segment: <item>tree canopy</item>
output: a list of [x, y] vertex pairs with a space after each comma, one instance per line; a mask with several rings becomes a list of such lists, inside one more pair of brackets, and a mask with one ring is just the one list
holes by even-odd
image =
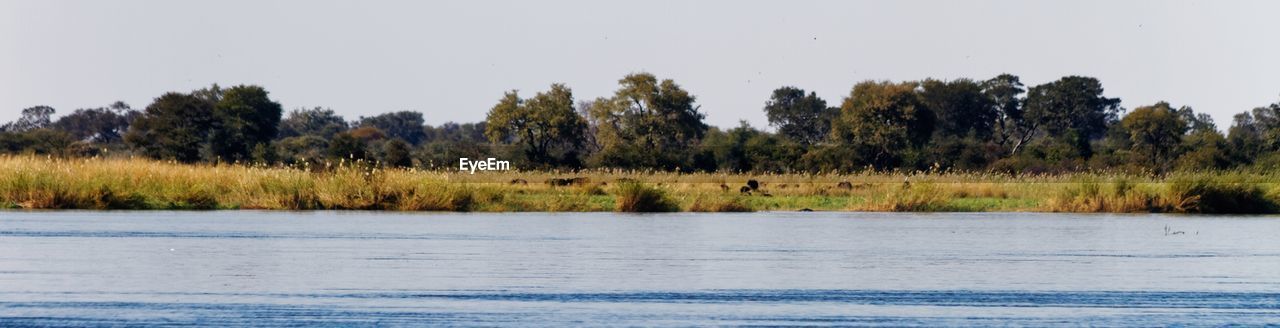
[[52, 106], [23, 108], [21, 118], [0, 126], [0, 153], [27, 153], [63, 156], [141, 156], [185, 162], [262, 163], [324, 169], [329, 161], [361, 160], [368, 165], [438, 169], [456, 167], [458, 158], [502, 157], [520, 168], [557, 169], [608, 168], [695, 171], [771, 172], [815, 172], [877, 170], [951, 170], [1032, 173], [1103, 169], [1161, 173], [1181, 169], [1272, 168], [1280, 164], [1280, 103], [1267, 104], [1236, 115], [1225, 136], [1207, 114], [1161, 102], [1124, 112], [1118, 98], [1108, 97], [1098, 79], [1072, 75], [1027, 88], [1018, 76], [1006, 73], [986, 80], [971, 79], [900, 81], [866, 81], [855, 84], [837, 107], [830, 107], [817, 93], [786, 85], [762, 96], [764, 113], [774, 131], [753, 127], [745, 122], [727, 129], [707, 126], [695, 95], [670, 79], [662, 79], [645, 72], [622, 77], [611, 96], [578, 102], [569, 86], [557, 83], [527, 99], [515, 91], [505, 92], [491, 108], [483, 122], [427, 124], [422, 112], [398, 111], [347, 121], [333, 109], [318, 107], [293, 109], [286, 115], [262, 86], [242, 85], [224, 88], [216, 84], [191, 92], [165, 92], [139, 112], [120, 102], [101, 107], [77, 109], [58, 118]]

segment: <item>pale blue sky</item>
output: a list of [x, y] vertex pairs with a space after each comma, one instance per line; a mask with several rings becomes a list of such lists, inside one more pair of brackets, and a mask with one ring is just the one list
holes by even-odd
[[350, 118], [404, 109], [424, 112], [429, 123], [480, 121], [505, 90], [518, 89], [528, 96], [554, 82], [568, 83], [579, 100], [610, 95], [623, 75], [642, 70], [673, 79], [697, 96], [710, 124], [729, 127], [742, 118], [761, 128], [767, 124], [760, 108], [772, 89], [789, 84], [812, 90], [836, 105], [856, 82], [869, 79], [986, 78], [1010, 71], [1030, 86], [1073, 74], [1099, 77], [1109, 96], [1122, 98], [1127, 109], [1163, 100], [1213, 114], [1221, 129], [1230, 124], [1230, 115], [1280, 100], [1280, 27], [1275, 23], [1280, 1], [455, 1], [0, 1], [0, 121], [13, 120], [22, 108], [46, 103], [62, 113], [122, 100], [140, 109], [165, 91], [187, 91], [211, 84], [263, 84], [287, 109], [325, 105]]

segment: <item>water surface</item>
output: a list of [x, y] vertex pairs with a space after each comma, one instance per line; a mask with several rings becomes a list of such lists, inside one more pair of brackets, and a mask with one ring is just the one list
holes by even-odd
[[1280, 324], [1280, 218], [1146, 215], [795, 213], [629, 215], [608, 213], [424, 214], [365, 212], [9, 212], [0, 212], [0, 325], [171, 325], [264, 326], [308, 324], [369, 325], [601, 326], [614, 325], [1029, 325], [1067, 325]]

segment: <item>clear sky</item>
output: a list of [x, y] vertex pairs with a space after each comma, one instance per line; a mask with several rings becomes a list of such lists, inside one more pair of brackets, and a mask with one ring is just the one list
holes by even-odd
[[480, 121], [505, 90], [517, 89], [527, 96], [558, 81], [571, 87], [579, 101], [612, 94], [620, 77], [641, 70], [672, 79], [693, 93], [711, 125], [730, 126], [742, 118], [759, 127], [767, 125], [761, 107], [772, 89], [789, 84], [813, 91], [837, 105], [857, 81], [870, 80], [988, 78], [1007, 71], [1032, 86], [1070, 74], [1099, 77], [1108, 96], [1122, 98], [1126, 109], [1165, 100], [1212, 114], [1223, 130], [1233, 114], [1280, 100], [1280, 1], [536, 1], [0, 1], [0, 121], [13, 120], [24, 107], [44, 104], [57, 108], [60, 114], [121, 100], [141, 109], [165, 91], [188, 91], [209, 85], [260, 84], [287, 108], [327, 106], [350, 118], [398, 110], [420, 110], [429, 123]]

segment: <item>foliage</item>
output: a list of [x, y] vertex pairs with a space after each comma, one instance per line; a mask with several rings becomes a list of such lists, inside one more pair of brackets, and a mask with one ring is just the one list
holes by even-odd
[[362, 117], [356, 125], [359, 127], [368, 127], [375, 128], [383, 132], [390, 138], [399, 138], [414, 145], [420, 144], [425, 137], [425, 133], [423, 129], [425, 122], [422, 113], [410, 111], [399, 111], [397, 112], [387, 113], [369, 117]]
[[250, 152], [259, 145], [268, 144], [277, 134], [282, 112], [281, 105], [271, 100], [266, 90], [259, 86], [240, 85], [229, 88], [222, 93], [213, 110], [214, 122], [210, 137], [209, 146], [214, 156], [227, 161], [234, 161], [250, 159]]
[[597, 132], [595, 136], [600, 148], [595, 160], [599, 166], [629, 168], [653, 168], [670, 170], [689, 166], [693, 148], [705, 134], [708, 127], [702, 120], [704, 116], [694, 104], [695, 97], [683, 89], [670, 79], [659, 81], [654, 75], [646, 73], [629, 74], [619, 81], [620, 87], [612, 98], [602, 98], [595, 101], [589, 111], [589, 122]]
[[382, 159], [383, 166], [401, 168], [409, 167], [413, 165], [410, 146], [407, 142], [397, 138], [398, 139], [393, 139], [383, 144]]
[[777, 127], [779, 135], [803, 146], [807, 146], [823, 142], [830, 130], [831, 122], [838, 112], [837, 108], [828, 108], [826, 101], [818, 97], [815, 93], [811, 92], [806, 95], [805, 90], [794, 87], [788, 86], [774, 90], [764, 109], [771, 126]]
[[634, 182], [630, 183], [623, 183], [619, 185], [616, 191], [617, 205], [617, 211], [622, 212], [674, 212], [679, 210], [679, 206], [671, 199], [664, 190]]
[[832, 138], [838, 143], [853, 150], [853, 161], [867, 164], [877, 169], [889, 169], [903, 163], [904, 150], [920, 146], [931, 136], [934, 125], [934, 114], [925, 106], [916, 93], [917, 83], [911, 82], [900, 83], [867, 81], [857, 84], [841, 106], [841, 116], [833, 123]]
[[336, 134], [348, 129], [347, 123], [342, 116], [338, 115], [331, 109], [319, 107], [308, 109], [296, 109], [289, 112], [287, 116], [280, 123], [278, 135], [279, 138], [286, 138], [302, 136], [315, 136], [327, 139], [331, 138]]
[[140, 113], [132, 109], [126, 104], [122, 102], [116, 102], [107, 107], [79, 109], [59, 119], [51, 125], [56, 129], [67, 132], [76, 140], [105, 144], [121, 143], [129, 125]]
[[533, 98], [526, 100], [520, 99], [516, 91], [507, 92], [502, 100], [490, 110], [486, 119], [485, 134], [493, 143], [508, 144], [518, 144], [523, 150], [524, 158], [534, 167], [550, 167], [566, 164], [573, 165], [578, 163], [578, 150], [582, 148], [586, 126], [585, 120], [575, 112], [572, 91], [562, 84], [552, 84], [550, 91], [537, 93]]
[[1139, 107], [1124, 117], [1121, 123], [1123, 127], [1127, 132], [1134, 151], [1140, 156], [1148, 161], [1148, 165], [1153, 168], [1164, 169], [1178, 155], [1179, 147], [1182, 143], [1183, 135], [1188, 131], [1188, 124], [1178, 112], [1165, 102], [1160, 102], [1151, 106]]
[[36, 106], [21, 110], [21, 117], [16, 121], [8, 123], [0, 127], [0, 132], [23, 132], [48, 127], [51, 123], [51, 117], [57, 111], [53, 108], [48, 106]]
[[1067, 76], [1053, 82], [1033, 87], [1029, 90], [1024, 107], [1025, 119], [1042, 128], [1052, 137], [1073, 148], [1074, 155], [1085, 158], [1093, 156], [1089, 141], [1095, 138], [1100, 138], [1107, 129], [1108, 125], [1113, 123], [1119, 110], [1120, 99], [1104, 97], [1101, 83], [1096, 78], [1076, 76]]
[[369, 156], [366, 142], [354, 136], [350, 133], [344, 132], [336, 135], [329, 143], [326, 154], [329, 158], [336, 159], [358, 160], [367, 159]]
[[170, 92], [158, 97], [131, 126], [125, 137], [126, 142], [148, 157], [160, 159], [170, 159], [189, 163], [201, 160], [201, 149], [214, 123], [213, 107], [211, 103], [194, 95]]
[[[512, 90], [491, 109], [484, 122], [427, 125], [421, 112], [404, 111], [365, 117], [349, 124], [333, 110], [321, 107], [293, 110], [285, 117], [263, 87], [242, 85], [225, 89], [216, 85], [186, 93], [165, 93], [139, 112], [120, 102], [101, 108], [81, 108], [55, 120], [53, 107], [37, 106], [23, 110], [22, 117], [0, 127], [0, 154], [43, 154], [68, 157], [145, 157], [185, 162], [303, 165], [317, 171], [327, 159], [366, 160], [391, 167], [438, 169], [455, 168], [460, 157], [510, 159], [515, 167], [566, 170], [603, 169], [760, 173], [882, 172], [994, 172], [1028, 174], [1110, 171], [1145, 174], [1232, 169], [1268, 172], [1280, 165], [1280, 102], [1238, 114], [1224, 136], [1210, 117], [1186, 107], [1176, 108], [1164, 102], [1138, 108], [1122, 117], [1118, 99], [1105, 97], [1101, 83], [1092, 77], [1070, 76], [1026, 89], [1018, 76], [1003, 74], [987, 80], [963, 79], [857, 83], [836, 109], [815, 94], [789, 85], [773, 90], [763, 108], [775, 132], [746, 125], [718, 128], [707, 126], [693, 94], [671, 80], [640, 72], [625, 76], [611, 97], [575, 103], [569, 88], [561, 83], [524, 100]], [[574, 197], [558, 200], [569, 209], [585, 205]]]

